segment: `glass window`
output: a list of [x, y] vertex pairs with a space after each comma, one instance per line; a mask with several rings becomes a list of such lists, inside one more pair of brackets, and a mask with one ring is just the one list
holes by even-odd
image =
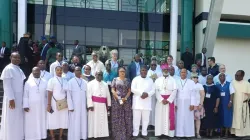
[[70, 59], [73, 51], [73, 48], [76, 46], [72, 45], [65, 45], [66, 53], [65, 51], [66, 55], [66, 58]]
[[110, 47], [111, 46], [117, 47], [118, 45], [118, 30], [116, 29], [103, 29], [103, 45], [106, 46]]
[[119, 52], [119, 57], [120, 55], [119, 59], [123, 59], [124, 61], [124, 65], [129, 65], [133, 59], [133, 58], [136, 53], [136, 49], [121, 49], [120, 47]]
[[166, 13], [170, 13], [170, 0], [156, 0], [156, 13], [164, 13], [162, 14]]
[[154, 32], [150, 31], [139, 31], [137, 32], [138, 40], [139, 40], [138, 47], [141, 48], [154, 49], [154, 39], [155, 41], [154, 37], [154, 35], [155, 37]]
[[121, 8], [118, 8], [122, 10], [121, 11], [138, 12], [137, 11], [137, 0], [120, 0], [120, 6], [119, 7]]
[[95, 9], [102, 9], [102, 0], [86, 0], [86, 8]]
[[32, 4], [43, 4], [43, 0], [27, 0], [27, 3]]
[[81, 44], [85, 44], [85, 27], [73, 26], [65, 26], [65, 44], [73, 44], [74, 42], [74, 40], [79, 40], [80, 45]]
[[119, 4], [119, 0], [103, 0], [103, 9], [108, 10], [114, 10], [118, 11]]
[[126, 47], [137, 48], [137, 42], [136, 31], [134, 30], [119, 30], [119, 46], [122, 47]]
[[57, 36], [56, 37], [58, 42], [62, 43], [66, 42], [64, 40], [64, 33], [65, 35], [64, 29], [64, 25], [51, 25], [50, 34], [51, 35]]
[[27, 27], [27, 31], [31, 33], [33, 40], [40, 40], [42, 35], [44, 35], [43, 24], [28, 24]]
[[102, 31], [101, 31], [102, 29], [100, 28], [86, 27], [86, 45], [88, 45], [101, 46], [102, 44]]
[[155, 13], [155, 0], [138, 0], [138, 12]]
[[64, 0], [44, 0], [44, 4], [47, 5], [61, 6], [64, 6]]
[[85, 8], [85, 1], [88, 1], [86, 0], [68, 0], [64, 1], [66, 2], [66, 7], [74, 7]]
[[170, 34], [168, 33], [160, 32], [156, 32], [155, 35], [156, 36], [155, 39], [156, 41], [155, 42], [156, 56], [160, 58], [162, 58], [162, 56], [164, 56], [168, 55], [168, 51], [169, 47], [170, 44], [169, 39]]

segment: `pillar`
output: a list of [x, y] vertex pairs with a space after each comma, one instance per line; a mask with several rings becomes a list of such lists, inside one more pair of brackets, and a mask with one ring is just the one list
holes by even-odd
[[7, 43], [7, 47], [13, 46], [12, 45], [12, 39], [13, 35], [12, 30], [13, 25], [12, 22], [12, 0], [0, 0], [0, 10], [1, 8], [0, 15], [0, 44], [3, 40], [4, 41]]
[[171, 0], [171, 4], [170, 17], [170, 21], [171, 19], [170, 24], [170, 47], [169, 54], [172, 55], [174, 60], [173, 63], [176, 64], [177, 58], [177, 43], [178, 27], [178, 0]]
[[18, 27], [17, 25], [18, 29], [18, 39], [17, 39], [19, 43], [20, 38], [23, 37], [24, 34], [27, 33], [27, 0], [19, 0], [17, 1], [18, 3]]
[[194, 52], [192, 51], [193, 47], [193, 16], [194, 0], [182, 0], [182, 5], [181, 26], [181, 53], [185, 52], [185, 51], [187, 47], [189, 48], [189, 52]]

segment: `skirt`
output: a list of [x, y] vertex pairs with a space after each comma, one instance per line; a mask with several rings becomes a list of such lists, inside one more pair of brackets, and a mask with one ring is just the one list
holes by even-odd
[[194, 114], [194, 118], [195, 120], [199, 120], [205, 117], [205, 110], [203, 106], [202, 107], [200, 110], [198, 107], [195, 107]]

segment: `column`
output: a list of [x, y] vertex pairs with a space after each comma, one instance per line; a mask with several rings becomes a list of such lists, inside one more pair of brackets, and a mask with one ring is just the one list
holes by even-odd
[[193, 47], [192, 43], [193, 39], [193, 12], [194, 0], [182, 0], [182, 5], [181, 26], [181, 53], [185, 52], [185, 51], [187, 47], [189, 48], [189, 52], [193, 53], [192, 49]]
[[12, 45], [12, 35], [13, 37], [12, 30], [12, 25], [13, 27], [12, 20], [12, 0], [0, 0], [0, 10], [1, 8], [0, 15], [0, 44], [3, 40], [4, 41], [7, 43], [7, 47], [11, 47]]
[[178, 27], [178, 0], [171, 0], [170, 21], [171, 19], [170, 24], [170, 47], [169, 54], [172, 55], [174, 60], [173, 63], [176, 64], [177, 58], [177, 43]]
[[18, 27], [17, 25], [18, 29], [18, 39], [17, 39], [19, 43], [20, 38], [23, 37], [24, 34], [27, 33], [27, 0], [19, 0], [17, 1], [18, 3]]

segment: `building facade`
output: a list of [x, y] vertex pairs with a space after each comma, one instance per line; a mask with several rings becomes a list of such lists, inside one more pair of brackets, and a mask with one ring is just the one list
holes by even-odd
[[[142, 52], [148, 59], [153, 55], [160, 57], [169, 54], [174, 55], [175, 60], [179, 60], [181, 52], [184, 52], [187, 46], [192, 53], [200, 53], [202, 48], [209, 10], [211, 0], [5, 0], [0, 1], [0, 41], [6, 41], [9, 46], [14, 42], [18, 42], [18, 38], [24, 33], [29, 31], [32, 35], [34, 40], [39, 40], [42, 35], [55, 35], [60, 43], [64, 45], [67, 50], [67, 55], [71, 54], [74, 40], [79, 40], [81, 45], [85, 45], [89, 50], [88, 55], [92, 51], [100, 48], [100, 46], [106, 46], [119, 51], [119, 56], [125, 60], [125, 64], [130, 63], [135, 53]], [[220, 24], [218, 29], [217, 38], [213, 51], [213, 56], [215, 56], [217, 62], [225, 64], [230, 75], [233, 75], [237, 69], [242, 69], [246, 71], [250, 71], [250, 67], [246, 65], [249, 58], [248, 52], [250, 52], [249, 44], [250, 32], [249, 17], [250, 13], [247, 7], [250, 3], [248, 0], [224, 0]], [[238, 63], [240, 59], [243, 63]], [[250, 76], [247, 72], [248, 77]]]

